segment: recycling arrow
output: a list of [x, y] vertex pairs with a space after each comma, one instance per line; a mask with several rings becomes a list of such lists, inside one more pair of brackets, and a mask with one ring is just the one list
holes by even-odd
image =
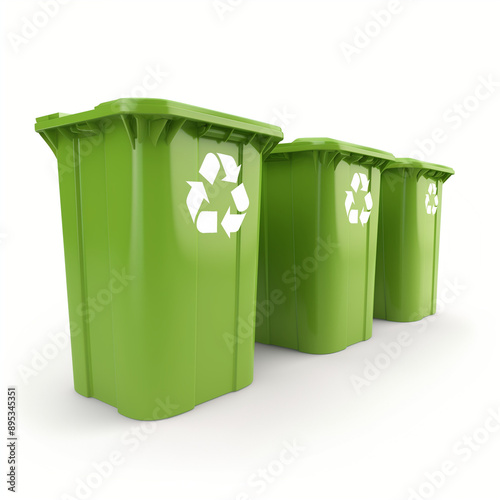
[[349, 222], [352, 224], [357, 224], [358, 220], [358, 210], [356, 209], [354, 209], [350, 211], [348, 216], [349, 218]]
[[359, 187], [360, 181], [361, 183], [360, 177], [358, 173], [354, 173], [353, 178], [351, 182], [351, 186], [355, 193], [356, 192], [357, 192]]
[[221, 180], [226, 182], [237, 183], [241, 166], [237, 166], [237, 165], [233, 157], [229, 155], [219, 153], [218, 155], [221, 161], [226, 176]]
[[346, 191], [346, 195], [345, 206], [347, 215], [349, 215], [350, 210], [351, 206], [354, 202], [354, 197], [352, 191]]
[[361, 189], [363, 192], [367, 192], [368, 190], [369, 185], [369, 181], [366, 175], [367, 174], [361, 173], [359, 174], [361, 181]]
[[359, 217], [359, 219], [363, 227], [365, 223], [366, 224], [370, 216], [371, 211], [365, 211], [364, 208], [363, 208], [361, 213]]
[[198, 172], [211, 184], [213, 184], [216, 178], [220, 168], [220, 164], [219, 160], [216, 155], [212, 153], [208, 153], [205, 157], [203, 162]]
[[368, 192], [365, 197], [365, 204], [368, 211], [369, 211], [372, 209], [373, 205], [373, 201], [370, 192]]
[[221, 223], [223, 228], [230, 238], [231, 233], [237, 232], [240, 228], [244, 218], [246, 214], [230, 214], [230, 209], [229, 207]]
[[198, 229], [201, 233], [217, 233], [217, 211], [204, 211], [199, 214], [196, 225]]
[[188, 194], [187, 200], [187, 204], [191, 217], [194, 223], [197, 214], [204, 200], [205, 201], [209, 202], [209, 201], [203, 182], [193, 181], [186, 181], [192, 187]]
[[237, 209], [241, 212], [244, 212], [249, 206], [249, 199], [245, 188], [243, 184], [241, 184], [234, 189], [233, 189], [231, 193]]

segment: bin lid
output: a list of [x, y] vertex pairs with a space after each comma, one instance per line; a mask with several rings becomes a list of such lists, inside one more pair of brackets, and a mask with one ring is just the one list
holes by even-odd
[[312, 138], [301, 138], [297, 139], [292, 142], [279, 144], [274, 148], [270, 155], [277, 153], [298, 152], [319, 150], [324, 151], [343, 151], [389, 160], [394, 160], [395, 158], [391, 153], [384, 151], [372, 148], [349, 143], [328, 138], [321, 137], [319, 138], [314, 137]]
[[441, 172], [451, 175], [455, 174], [455, 172], [452, 168], [445, 166], [428, 162], [423, 161], [411, 158], [395, 158], [395, 160], [386, 166], [384, 169], [399, 168], [410, 168], [430, 170], [434, 171]]
[[74, 114], [55, 113], [37, 118], [35, 128], [36, 132], [48, 129], [71, 125], [83, 122], [97, 120], [101, 118], [117, 115], [127, 114], [182, 118], [194, 121], [221, 126], [231, 129], [243, 130], [248, 132], [267, 135], [281, 140], [283, 136], [282, 130], [278, 126], [229, 114], [214, 111], [199, 107], [168, 100], [152, 98], [122, 98], [115, 100], [101, 103], [92, 110]]

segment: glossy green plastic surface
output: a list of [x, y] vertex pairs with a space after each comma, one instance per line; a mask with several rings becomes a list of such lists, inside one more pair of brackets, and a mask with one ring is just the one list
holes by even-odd
[[382, 175], [375, 294], [374, 317], [399, 322], [417, 321], [436, 312], [436, 300], [441, 212], [443, 184], [454, 172], [451, 168], [411, 159], [398, 159], [387, 166]]
[[264, 162], [263, 181], [258, 292], [256, 324], [256, 338], [258, 342], [286, 347], [309, 353], [325, 354], [341, 350], [352, 344], [371, 337], [372, 328], [380, 172], [394, 158], [390, 153], [323, 138], [297, 140], [291, 143], [278, 145]]
[[54, 114], [38, 119], [35, 127], [57, 156], [58, 161], [70, 322], [72, 326], [72, 352], [75, 390], [115, 406], [122, 415], [142, 420], [157, 420], [182, 413], [203, 402], [251, 384], [253, 373], [254, 331], [248, 324], [254, 324], [256, 293], [262, 156], [282, 139], [282, 130], [274, 126], [160, 99], [121, 99], [97, 106], [94, 110], [73, 115]]

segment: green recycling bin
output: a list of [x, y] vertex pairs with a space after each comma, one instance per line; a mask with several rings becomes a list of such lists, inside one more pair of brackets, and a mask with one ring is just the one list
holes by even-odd
[[324, 138], [304, 138], [277, 146], [264, 162], [256, 326], [256, 341], [286, 347], [309, 353], [325, 354], [341, 350], [350, 345], [372, 337], [374, 287], [377, 241], [379, 192], [381, 170], [394, 158], [391, 153]]
[[381, 185], [378, 244], [375, 289], [374, 317], [394, 321], [403, 322], [416, 321], [435, 313], [438, 269], [439, 243], [443, 184], [454, 172], [452, 168], [412, 159], [402, 158], [388, 164], [382, 173]]
[[262, 158], [283, 138], [280, 127], [162, 99], [121, 99], [98, 105], [91, 111], [68, 115], [58, 113], [38, 118], [35, 127], [57, 156], [70, 321], [72, 326], [72, 354], [75, 390], [82, 395], [98, 399], [116, 407], [122, 415], [141, 420], [157, 420], [182, 413], [203, 402], [250, 385], [253, 375], [254, 335], [245, 328], [247, 319], [255, 316]]

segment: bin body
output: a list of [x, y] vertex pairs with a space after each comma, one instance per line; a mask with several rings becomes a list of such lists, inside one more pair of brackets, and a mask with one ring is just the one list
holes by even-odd
[[[252, 382], [254, 344], [253, 329], [249, 333], [239, 319], [255, 315], [262, 156], [283, 137], [278, 127], [160, 99], [120, 99], [97, 106], [94, 110], [76, 115], [50, 115], [37, 120], [36, 128], [56, 154], [58, 162], [70, 323], [72, 328], [72, 354], [75, 390], [84, 396], [96, 398], [116, 407], [123, 415], [142, 420], [157, 420], [184, 412], [203, 402], [246, 386]], [[232, 192], [236, 187], [239, 194], [239, 212]], [[242, 184], [248, 199], [245, 203]]]
[[380, 171], [394, 156], [388, 153], [328, 139], [298, 139], [291, 143], [278, 145], [264, 162], [263, 180], [258, 293], [256, 323], [256, 338], [258, 342], [286, 347], [309, 353], [325, 354], [341, 350], [352, 344], [371, 338], [374, 288]]
[[439, 243], [443, 184], [454, 172], [451, 168], [410, 159], [397, 159], [384, 170], [381, 177], [381, 191], [375, 291], [374, 314], [375, 318], [401, 322], [417, 321], [436, 312]]

